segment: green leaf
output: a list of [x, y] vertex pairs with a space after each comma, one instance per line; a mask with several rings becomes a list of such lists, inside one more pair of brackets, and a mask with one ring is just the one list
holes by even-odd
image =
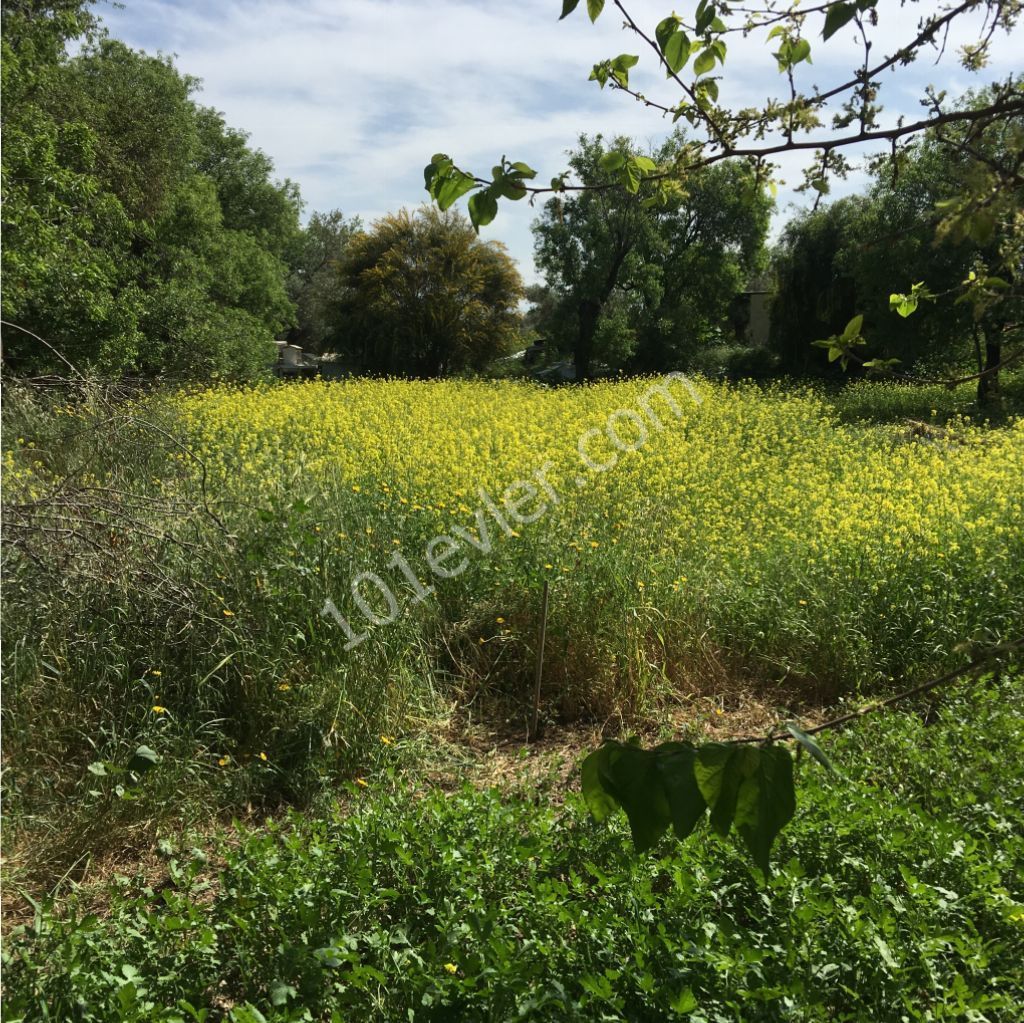
[[676, 1013], [683, 1014], [688, 1014], [698, 1007], [698, 1001], [691, 988], [688, 987], [681, 990], [669, 1003], [671, 1007]]
[[680, 26], [680, 19], [674, 14], [667, 17], [660, 22], [656, 28], [655, 33], [655, 37], [658, 44], [664, 54], [667, 42]]
[[562, 12], [559, 19], [560, 20], [564, 19], [575, 10], [579, 3], [579, 0], [563, 0]]
[[270, 996], [271, 1004], [277, 1007], [286, 1005], [289, 999], [297, 996], [298, 992], [294, 986], [287, 984], [282, 981], [277, 981], [270, 987]]
[[889, 296], [890, 309], [896, 311], [901, 317], [906, 318], [910, 316], [918, 307], [918, 296], [913, 293], [909, 295], [893, 293]]
[[711, 25], [717, 15], [715, 4], [702, 2], [698, 7], [696, 13], [695, 30], [698, 35], [703, 34]]
[[672, 73], [678, 73], [689, 59], [691, 48], [691, 43], [685, 32], [677, 31], [668, 39], [666, 44], [663, 48], [663, 53], [667, 64]]
[[511, 167], [516, 173], [524, 178], [532, 179], [536, 177], [537, 172], [524, 162], [516, 162], [511, 165]]
[[790, 54], [790, 63], [794, 65], [802, 61], [806, 60], [811, 64], [810, 57], [811, 48], [808, 40], [800, 38], [794, 44]]
[[636, 158], [629, 158], [619, 172], [619, 177], [621, 182], [629, 193], [634, 194], [638, 192], [642, 178], [642, 173], [636, 162]]
[[101, 761], [97, 761], [89, 764], [87, 770], [94, 775], [101, 777], [107, 776], [108, 772], [105, 763]]
[[605, 789], [601, 781], [602, 766], [607, 760], [611, 746], [604, 745], [587, 756], [581, 767], [581, 786], [584, 799], [592, 816], [601, 824], [620, 805]]
[[435, 182], [439, 174], [442, 173], [446, 166], [450, 166], [451, 162], [449, 158], [443, 154], [435, 154], [432, 158], [431, 162], [424, 168], [424, 177], [425, 187], [432, 196], [434, 195]]
[[828, 40], [836, 32], [854, 18], [857, 12], [855, 4], [842, 2], [830, 5], [827, 11], [822, 35], [824, 40]]
[[479, 228], [492, 222], [497, 214], [497, 201], [490, 186], [472, 195], [467, 203], [471, 221], [478, 234]]
[[525, 186], [515, 179], [508, 177], [504, 177], [498, 182], [496, 182], [495, 186], [500, 195], [514, 201], [520, 200], [526, 196], [527, 190]]
[[832, 773], [838, 774], [832, 762], [813, 739], [793, 722], [786, 722], [785, 728], [815, 760]]
[[475, 187], [476, 183], [472, 175], [458, 170], [454, 170], [444, 177], [443, 182], [437, 190], [435, 196], [435, 200], [441, 210], [447, 210], [460, 198]]
[[687, 838], [707, 810], [707, 804], [698, 786], [695, 771], [696, 750], [688, 744], [675, 742], [660, 745], [653, 750], [658, 756], [657, 763], [659, 775], [668, 801], [672, 827], [679, 840]]
[[626, 164], [626, 156], [620, 152], [607, 152], [600, 157], [599, 162], [600, 167], [607, 172], [612, 173], [621, 169]]
[[160, 763], [161, 758], [156, 752], [146, 745], [140, 745], [137, 749], [128, 765], [128, 770], [137, 774], [141, 774], [151, 769]]
[[645, 156], [636, 156], [632, 160], [640, 170], [646, 174], [656, 170], [657, 165], [653, 159]]
[[737, 796], [747, 756], [751, 751], [737, 745], [714, 743], [703, 746], [696, 751], [695, 774], [698, 786], [710, 810], [710, 823], [717, 833], [723, 837], [728, 834], [734, 817]]
[[628, 818], [635, 849], [640, 853], [650, 849], [664, 833], [670, 822], [669, 804], [660, 780], [655, 753], [630, 744], [610, 743], [603, 748], [607, 750], [606, 756], [598, 763], [598, 775], [602, 789], [622, 807]]
[[698, 76], [702, 75], [712, 70], [715, 65], [715, 55], [711, 49], [705, 49], [696, 59], [694, 63], [694, 74]]
[[780, 831], [794, 815], [796, 806], [793, 779], [792, 758], [788, 752], [778, 745], [745, 750], [748, 755], [745, 774], [740, 784], [736, 800], [735, 813], [736, 828], [766, 878], [770, 872], [769, 856], [772, 844]]
[[587, 8], [588, 14], [592, 23], [595, 22], [602, 12], [606, 0], [587, 0]]
[[863, 321], [863, 314], [858, 314], [851, 319], [846, 326], [841, 337], [843, 341], [850, 341], [859, 336], [861, 332]]

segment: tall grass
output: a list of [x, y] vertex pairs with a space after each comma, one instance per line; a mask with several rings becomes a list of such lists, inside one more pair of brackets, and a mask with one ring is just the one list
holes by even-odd
[[[10, 391], [5, 397], [4, 749], [8, 842], [33, 852], [33, 869], [55, 878], [91, 851], [145, 838], [169, 812], [193, 820], [216, 811], [303, 800], [373, 761], [385, 737], [449, 710], [525, 723], [535, 665], [540, 583], [552, 586], [542, 701], [545, 717], [635, 720], [696, 692], [755, 685], [771, 700], [824, 700], [946, 667], [957, 642], [979, 634], [1003, 636], [1024, 617], [1024, 422], [986, 429], [956, 418], [935, 438], [901, 428], [844, 425], [828, 402], [807, 391], [701, 384], [699, 405], [679, 393], [678, 418], [660, 397], [661, 431], [647, 418], [648, 440], [604, 473], [582, 468], [576, 442], [590, 429], [590, 454], [603, 462], [616, 453], [603, 431], [615, 410], [642, 410], [643, 381], [555, 391], [522, 384], [355, 381], [163, 393], [117, 402], [83, 392], [69, 401]], [[493, 499], [542, 468], [558, 502], [509, 536], [485, 513], [493, 548], [486, 554], [463, 542], [466, 569], [450, 580], [432, 573], [425, 555], [432, 540], [461, 528], [476, 536], [482, 486]], [[373, 627], [352, 597], [351, 582], [367, 570], [387, 581], [403, 610], [394, 622]], [[350, 650], [338, 622], [321, 613], [328, 598], [365, 639]], [[390, 562], [397, 550], [433, 595], [417, 602], [415, 584]], [[374, 615], [387, 610], [371, 583], [363, 586]], [[129, 772], [140, 745], [160, 759]]]

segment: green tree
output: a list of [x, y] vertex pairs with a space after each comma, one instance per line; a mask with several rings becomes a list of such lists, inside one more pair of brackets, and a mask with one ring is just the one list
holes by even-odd
[[[559, 297], [559, 307], [546, 326], [574, 356], [578, 379], [590, 376], [594, 361], [649, 370], [680, 366], [697, 345], [719, 334], [731, 302], [760, 262], [771, 203], [748, 169], [738, 164], [714, 167], [689, 178], [685, 189], [658, 190], [642, 186], [636, 193], [607, 186], [615, 182], [618, 167], [629, 159], [644, 158], [633, 143], [620, 137], [606, 151], [601, 137], [580, 136], [578, 148], [570, 153], [569, 166], [576, 179], [589, 187], [574, 194], [549, 200], [534, 227], [536, 259], [551, 291]], [[663, 166], [678, 155], [686, 141], [678, 131], [658, 150], [645, 159]]]
[[[895, 357], [901, 371], [939, 367], [963, 372], [974, 353], [982, 400], [996, 390], [1003, 338], [1021, 318], [1020, 269], [1001, 257], [994, 222], [979, 221], [981, 229], [935, 232], [943, 208], [965, 190], [975, 162], [965, 151], [967, 131], [956, 127], [926, 134], [902, 150], [895, 166], [887, 157], [875, 160], [873, 184], [865, 195], [847, 198], [802, 215], [786, 226], [775, 260], [778, 287], [772, 314], [772, 342], [790, 371], [820, 370], [827, 364], [824, 352], [808, 347], [817, 339], [840, 333], [855, 314], [863, 314], [862, 333], [868, 340], [857, 354], [857, 361]], [[997, 162], [1019, 158], [1012, 139], [1024, 129], [1021, 116], [1010, 116], [972, 130], [971, 145], [988, 160]], [[980, 267], [1003, 265], [1002, 283], [979, 303], [964, 301], [963, 283]], [[889, 294], [908, 292], [924, 281], [932, 301], [894, 303], [904, 315], [896, 315]], [[1010, 189], [1001, 196], [1003, 217], [1018, 216], [1022, 207], [1023, 191]], [[980, 97], [967, 96], [961, 106], [976, 104]]]
[[363, 229], [359, 217], [347, 219], [339, 209], [324, 213], [314, 212], [302, 233], [291, 261], [291, 273], [288, 283], [289, 294], [297, 309], [297, 324], [289, 333], [289, 340], [311, 351], [322, 352], [333, 332], [332, 309], [339, 299], [338, 291], [339, 283], [338, 267], [345, 255], [351, 238]]
[[[572, 351], [578, 380], [591, 376], [598, 337], [604, 335], [604, 350], [596, 353], [601, 359], [621, 362], [632, 353], [630, 347], [614, 352], [607, 348], [607, 340], [625, 340], [628, 334], [601, 329], [602, 316], [612, 315], [621, 323], [626, 292], [641, 293], [646, 301], [656, 301], [658, 281], [647, 258], [657, 246], [654, 218], [643, 205], [647, 196], [616, 189], [593, 188], [565, 198], [557, 197], [547, 201], [543, 215], [534, 225], [536, 259], [549, 287], [561, 297], [563, 323], [571, 323], [569, 338], [562, 338], [562, 346]], [[606, 155], [601, 137], [580, 136], [577, 149], [569, 154], [569, 168], [588, 186], [612, 182], [611, 165], [637, 154], [628, 139], [618, 138]]]
[[844, 266], [842, 256], [845, 244], [857, 238], [864, 201], [858, 197], [843, 199], [800, 214], [786, 225], [773, 255], [773, 268], [776, 291], [771, 305], [769, 346], [779, 355], [782, 370], [798, 374], [821, 372], [836, 364], [828, 362], [825, 353], [812, 345], [818, 339], [840, 333], [856, 312], [859, 297], [854, 279]]
[[[294, 184], [274, 182], [269, 159], [247, 147], [244, 135], [227, 127], [219, 115], [194, 103], [196, 81], [180, 74], [169, 59], [149, 56], [97, 33], [84, 5], [25, 2], [5, 7], [3, 27], [5, 110], [3, 133], [4, 247], [3, 319], [16, 327], [5, 334], [5, 363], [19, 373], [59, 366], [47, 342], [78, 366], [103, 372], [250, 373], [271, 363], [273, 337], [294, 322], [294, 307], [286, 291], [289, 260], [298, 242], [300, 202]], [[68, 57], [68, 41], [86, 33], [79, 55]]]
[[[548, 185], [535, 185], [536, 172], [526, 164], [502, 159], [489, 179], [460, 168], [448, 154], [435, 154], [424, 171], [427, 191], [443, 210], [468, 193], [470, 215], [476, 228], [492, 221], [500, 201], [621, 188], [634, 195], [650, 185], [663, 194], [712, 165], [743, 160], [758, 182], [773, 177], [780, 154], [807, 154], [803, 188], [827, 195], [832, 177], [844, 177], [851, 167], [844, 152], [867, 143], [883, 143], [897, 166], [903, 149], [925, 133], [962, 134], [958, 144], [967, 168], [957, 192], [943, 203], [938, 234], [996, 236], [996, 262], [985, 261], [958, 286], [982, 318], [985, 309], [1005, 300], [1024, 251], [1024, 219], [1016, 215], [1013, 194], [1021, 188], [1024, 139], [1015, 131], [1007, 136], [1006, 159], [994, 161], [986, 151], [986, 130], [1024, 112], [1024, 84], [1016, 75], [990, 84], [980, 101], [968, 107], [951, 105], [944, 94], [927, 87], [922, 96], [923, 115], [883, 123], [883, 99], [902, 85], [901, 70], [934, 45], [943, 59], [950, 27], [968, 24], [968, 15], [984, 13], [980, 38], [956, 50], [963, 68], [975, 73], [985, 67], [994, 37], [1016, 27], [1022, 4], [990, 0], [950, 0], [925, 6], [914, 30], [892, 25], [892, 7], [882, 10], [877, 0], [834, 0], [809, 7], [796, 0], [737, 6], [718, 0], [701, 0], [691, 12], [669, 15], [647, 29], [631, 15], [624, 0], [614, 0], [624, 26], [643, 53], [651, 52], [676, 95], [639, 93], [630, 76], [641, 55], [626, 53], [595, 63], [589, 77], [601, 87], [624, 93], [653, 113], [690, 124], [690, 139], [672, 161], [660, 164], [633, 154], [603, 167], [615, 180], [597, 185], [576, 179], [571, 171], [554, 176]], [[783, 95], [757, 106], [733, 107], [723, 100], [720, 82], [727, 77], [729, 44], [738, 35], [764, 43], [764, 56], [779, 72]], [[814, 80], [814, 55], [852, 42], [859, 59], [831, 81]], [[829, 343], [831, 357], [846, 365], [863, 337], [857, 331]], [[606, 10], [605, 0], [588, 0], [586, 10], [593, 22]], [[580, 0], [562, 0], [562, 19], [576, 11]], [[907, 311], [921, 293], [895, 303]], [[983, 371], [992, 377], [1000, 362]]]
[[426, 208], [387, 215], [350, 240], [345, 258], [339, 265], [334, 347], [362, 372], [418, 377], [435, 377], [472, 370], [482, 370], [496, 357], [507, 352], [520, 337], [517, 306], [525, 291], [514, 263], [501, 243], [480, 241], [462, 215]]

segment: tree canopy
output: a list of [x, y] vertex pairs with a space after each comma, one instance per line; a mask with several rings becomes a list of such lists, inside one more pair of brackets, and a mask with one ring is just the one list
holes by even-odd
[[[997, 239], [991, 260], [985, 259], [957, 288], [974, 306], [976, 318], [1021, 289], [1021, 253], [1024, 249], [1024, 218], [1020, 217], [1024, 136], [1015, 129], [1002, 135], [1003, 159], [992, 158], [991, 134], [1024, 111], [1024, 82], [1016, 75], [990, 82], [974, 103], [958, 105], [930, 86], [921, 91], [922, 116], [889, 116], [882, 102], [904, 85], [902, 70], [928, 52], [947, 59], [946, 44], [951, 28], [972, 27], [969, 16], [978, 15], [978, 37], [957, 50], [961, 66], [973, 73], [985, 67], [995, 34], [1010, 31], [1017, 23], [1022, 5], [994, 0], [950, 0], [921, 6], [917, 26], [910, 32], [895, 24], [895, 7], [875, 0], [833, 0], [806, 7], [797, 0], [738, 6], [721, 0], [700, 0], [691, 13], [668, 15], [649, 28], [638, 23], [623, 0], [587, 0], [586, 9], [592, 22], [613, 5], [641, 53], [623, 53], [595, 64], [589, 77], [601, 87], [624, 93], [658, 116], [689, 124], [689, 140], [668, 158], [656, 161], [634, 152], [604, 165], [614, 180], [597, 183], [581, 179], [574, 167], [551, 178], [549, 185], [533, 184], [537, 174], [528, 164], [503, 158], [488, 179], [461, 168], [449, 154], [434, 154], [424, 172], [427, 191], [443, 210], [469, 193], [469, 214], [477, 228], [494, 220], [500, 200], [621, 189], [633, 194], [649, 186], [664, 199], [696, 173], [720, 163], [743, 161], [756, 181], [772, 182], [781, 154], [806, 155], [803, 188], [819, 196], [829, 193], [831, 179], [848, 174], [850, 149], [870, 144], [885, 146], [892, 166], [898, 167], [915, 141], [926, 133], [959, 151], [963, 166], [955, 193], [943, 201], [934, 227], [938, 237]], [[729, 49], [738, 38], [757, 40], [780, 76], [781, 95], [750, 106], [730, 105], [719, 86], [731, 73]], [[813, 59], [825, 47], [850, 49], [863, 56], [835, 81], [816, 81]], [[641, 93], [630, 78], [643, 53], [652, 55], [674, 91], [674, 97]], [[848, 364], [864, 341], [852, 319], [842, 333], [826, 340], [830, 358]], [[893, 306], [907, 311], [929, 293], [925, 281], [903, 302], [897, 292]], [[580, 0], [563, 0], [561, 18], [572, 15]], [[861, 360], [878, 370], [891, 365], [889, 359]], [[1002, 356], [981, 372], [994, 376]]]
[[[733, 299], [759, 265], [772, 200], [742, 165], [722, 165], [691, 176], [685, 187], [662, 195], [645, 186], [636, 192], [597, 187], [549, 200], [534, 227], [537, 262], [558, 302], [543, 330], [573, 352], [578, 378], [589, 377], [595, 360], [614, 367], [628, 366], [650, 370], [679, 367], [695, 346], [719, 335]], [[603, 138], [582, 136], [569, 157], [569, 167], [581, 182], [597, 186], [611, 182], [619, 164], [641, 153], [629, 139], [617, 138], [606, 150]], [[677, 131], [648, 159], [662, 163], [686, 144], [683, 133]]]
[[[245, 135], [227, 126], [219, 114], [194, 102], [197, 81], [178, 72], [168, 58], [149, 56], [104, 36], [83, 2], [22, 2], [5, 5], [3, 16], [3, 86], [6, 100], [3, 139], [4, 280], [5, 362], [19, 372], [46, 371], [57, 365], [54, 348], [78, 367], [107, 372], [246, 372], [270, 364], [273, 337], [294, 320], [294, 307], [286, 289], [288, 264], [299, 238], [300, 197], [294, 184], [274, 181], [270, 159], [249, 147]], [[67, 46], [76, 37], [85, 40], [76, 56], [70, 57]]]
[[413, 212], [404, 210], [385, 216], [349, 240], [345, 257], [337, 266], [337, 299], [335, 303], [335, 331], [330, 341], [353, 368], [361, 372], [419, 377], [433, 377], [468, 371], [482, 371], [495, 357], [507, 353], [520, 337], [518, 304], [524, 293], [522, 282], [514, 263], [501, 243], [480, 241], [464, 217], [454, 211], [442, 212], [430, 207]]

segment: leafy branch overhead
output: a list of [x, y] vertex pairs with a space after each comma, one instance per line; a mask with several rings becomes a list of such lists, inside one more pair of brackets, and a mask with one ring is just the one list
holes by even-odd
[[[537, 176], [526, 164], [501, 162], [489, 180], [458, 168], [448, 156], [435, 156], [425, 171], [427, 191], [444, 208], [472, 190], [470, 213], [476, 227], [489, 223], [496, 214], [498, 199], [622, 186], [635, 193], [644, 179], [681, 179], [692, 171], [726, 159], [741, 158], [755, 166], [760, 181], [769, 182], [775, 168], [772, 157], [794, 151], [814, 152], [807, 185], [825, 195], [829, 176], [844, 176], [850, 169], [837, 150], [874, 140], [892, 146], [895, 160], [899, 144], [948, 124], [985, 124], [989, 119], [1024, 113], [1024, 91], [1014, 78], [996, 86], [983, 104], [970, 110], [951, 109], [934, 93], [922, 100], [928, 115], [913, 122], [902, 117], [887, 127], [881, 122], [883, 74], [908, 65], [927, 47], [946, 51], [943, 43], [952, 25], [979, 11], [986, 15], [981, 39], [961, 50], [961, 62], [971, 71], [984, 66], [994, 33], [1014, 27], [1018, 7], [989, 0], [965, 0], [927, 7], [912, 35], [880, 57], [875, 56], [890, 39], [876, 0], [840, 0], [807, 8], [796, 2], [737, 8], [719, 0], [701, 0], [690, 17], [673, 13], [659, 21], [651, 34], [643, 29], [620, 1], [588, 0], [585, 10], [593, 22], [611, 6], [624, 18], [624, 27], [646, 46], [682, 98], [652, 97], [638, 91], [631, 83], [631, 72], [640, 62], [640, 55], [625, 53], [594, 64], [589, 80], [624, 93], [675, 123], [683, 118], [694, 133], [693, 141], [672, 165], [662, 166], [630, 160], [614, 167], [614, 176], [604, 184], [570, 182], [565, 174], [552, 178], [549, 186], [524, 184]], [[767, 99], [760, 107], [735, 109], [718, 99], [728, 53], [727, 38], [737, 35], [761, 37], [783, 83], [783, 97]], [[846, 46], [852, 39], [863, 52], [863, 59], [843, 80], [829, 86], [813, 83], [805, 87], [797, 80], [813, 62], [814, 50], [834, 39]], [[569, 17], [579, 6], [579, 0], [563, 0], [561, 18]], [[990, 214], [969, 209], [966, 216], [994, 222]]]

